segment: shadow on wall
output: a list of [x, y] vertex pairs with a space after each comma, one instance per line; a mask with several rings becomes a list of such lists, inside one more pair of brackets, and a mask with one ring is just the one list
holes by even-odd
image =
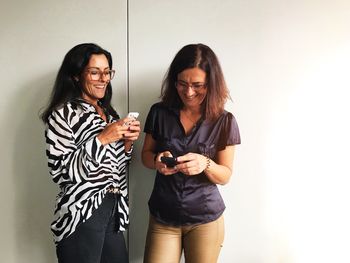
[[53, 73], [38, 79], [34, 80], [23, 87], [14, 99], [10, 104], [17, 105], [10, 110], [15, 111], [19, 111], [7, 116], [17, 116], [19, 125], [14, 131], [16, 140], [14, 147], [15, 149], [13, 157], [17, 164], [13, 168], [14, 173], [13, 178], [15, 187], [15, 211], [13, 216], [16, 226], [15, 238], [18, 252], [16, 262], [29, 262], [44, 263], [56, 261], [55, 250], [50, 228], [54, 207], [54, 200], [57, 192], [57, 188], [51, 180], [48, 172], [45, 151], [44, 126], [38, 115], [40, 108], [46, 104], [52, 87], [54, 74]]
[[135, 143], [134, 147], [133, 159], [129, 171], [130, 208], [129, 247], [130, 263], [142, 263], [146, 234], [148, 226], [149, 215], [148, 208], [148, 202], [153, 186], [155, 175], [155, 171], [144, 167], [141, 160], [141, 153], [144, 137], [144, 133], [143, 131], [147, 115], [151, 105], [158, 101], [161, 87], [161, 82], [164, 72], [148, 72], [147, 74], [137, 75], [137, 80], [132, 80], [130, 84], [130, 108], [131, 110], [140, 112], [141, 132], [139, 140]]

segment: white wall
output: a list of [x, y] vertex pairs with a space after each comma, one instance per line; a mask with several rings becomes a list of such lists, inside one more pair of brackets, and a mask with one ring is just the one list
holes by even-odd
[[[221, 263], [271, 263], [350, 262], [347, 246], [350, 242], [349, 182], [349, 120], [350, 107], [348, 102], [350, 47], [350, 2], [338, 0], [332, 1], [317, 0], [289, 1], [256, 0], [190, 1], [130, 0], [129, 18], [130, 22], [130, 110], [141, 111], [140, 119], [144, 121], [150, 105], [156, 101], [160, 90], [160, 83], [175, 53], [185, 44], [203, 42], [212, 47], [220, 59], [233, 100], [226, 107], [236, 115], [241, 130], [242, 144], [237, 147], [234, 176], [229, 184], [220, 188], [227, 205], [225, 214], [226, 228], [225, 242], [220, 258]], [[64, 54], [75, 44], [91, 41], [99, 44], [112, 52], [117, 72], [113, 85], [115, 92], [114, 103], [121, 114], [125, 114], [127, 109], [126, 88], [126, 1], [104, 0], [90, 3], [86, 1], [36, 1], [3, 0], [0, 5], [0, 62], [3, 69], [0, 74], [2, 84], [0, 102], [1, 177], [0, 262], [56, 262], [49, 226], [52, 217], [53, 201], [57, 191], [48, 174], [44, 152], [43, 127], [38, 118], [38, 111], [45, 103]], [[147, 202], [153, 183], [154, 171], [143, 168], [140, 161], [141, 141], [136, 144], [134, 159], [130, 169], [131, 223], [130, 234], [130, 262], [142, 262], [143, 248], [148, 215]]]
[[[234, 101], [226, 106], [237, 116], [242, 136], [242, 145], [237, 147], [234, 176], [229, 184], [221, 188], [227, 207], [225, 214], [226, 228], [225, 242], [220, 258], [221, 263], [271, 263], [350, 262], [350, 257], [346, 251], [349, 241], [350, 228], [346, 222], [350, 222], [348, 204], [350, 195], [346, 190], [349, 183], [350, 170], [347, 166], [350, 129], [347, 116], [350, 112], [348, 100], [350, 52], [349, 17], [350, 5], [349, 1], [257, 1], [189, 1], [130, 1], [130, 70], [131, 109], [140, 111], [143, 121], [151, 104], [156, 101], [160, 90], [160, 82], [175, 53], [185, 44], [203, 42], [212, 47], [220, 59]], [[130, 232], [132, 243], [130, 250], [132, 262], [141, 262], [144, 239], [147, 223], [147, 200], [153, 184], [154, 171], [143, 169], [138, 155], [131, 172], [132, 223]], [[136, 149], [141, 150], [141, 142]]]

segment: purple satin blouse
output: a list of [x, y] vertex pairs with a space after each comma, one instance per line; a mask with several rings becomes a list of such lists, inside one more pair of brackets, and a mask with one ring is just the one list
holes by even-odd
[[[165, 176], [157, 171], [153, 190], [148, 203], [150, 211], [157, 221], [169, 225], [177, 226], [184, 225], [202, 224], [216, 220], [223, 213], [225, 206], [216, 184], [209, 181], [204, 172], [194, 176], [187, 176], [179, 172], [169, 176]], [[180, 121], [180, 113], [179, 109], [173, 109], [166, 107], [160, 103], [155, 103], [150, 110], [144, 128], [144, 133], [151, 134], [156, 143], [156, 153], [165, 151], [169, 151], [176, 157], [191, 152], [206, 155], [215, 160], [216, 155], [218, 151], [224, 150], [226, 146], [231, 145], [240, 144], [240, 133], [235, 118], [230, 112], [224, 111], [221, 115], [215, 122], [211, 122], [201, 119], [187, 136]]]

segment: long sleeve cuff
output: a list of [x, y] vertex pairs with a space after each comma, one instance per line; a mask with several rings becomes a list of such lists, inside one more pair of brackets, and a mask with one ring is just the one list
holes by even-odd
[[130, 160], [131, 158], [134, 146], [133, 144], [132, 144], [129, 151], [125, 151], [125, 155], [127, 158], [127, 160]]

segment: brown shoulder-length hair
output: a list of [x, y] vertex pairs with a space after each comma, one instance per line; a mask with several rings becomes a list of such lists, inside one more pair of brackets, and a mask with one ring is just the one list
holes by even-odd
[[206, 119], [211, 121], [217, 119], [224, 110], [224, 106], [226, 102], [230, 97], [224, 78], [222, 70], [218, 59], [214, 52], [207, 46], [203, 44], [191, 44], [183, 47], [175, 56], [166, 74], [162, 83], [161, 94], [160, 98], [165, 106], [176, 108], [182, 108], [183, 104], [177, 92], [176, 85], [178, 74], [187, 69], [192, 68], [198, 68], [206, 72], [206, 82], [207, 94], [205, 99], [202, 104], [202, 113]]

